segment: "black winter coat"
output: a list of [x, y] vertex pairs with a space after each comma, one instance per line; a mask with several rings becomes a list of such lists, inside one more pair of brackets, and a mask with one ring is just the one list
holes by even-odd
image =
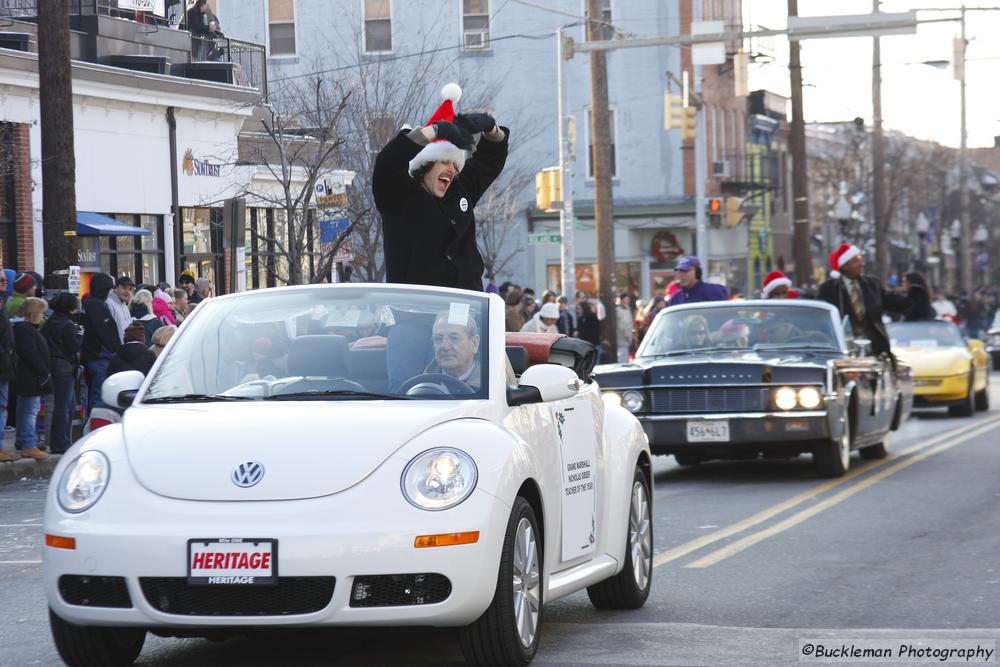
[[15, 361], [13, 335], [10, 322], [9, 317], [4, 306], [0, 305], [0, 382], [8, 382], [14, 378], [15, 372]]
[[86, 362], [98, 359], [102, 356], [102, 351], [108, 357], [118, 352], [122, 346], [122, 341], [119, 334], [117, 325], [106, 303], [107, 296], [114, 284], [114, 280], [106, 274], [96, 274], [92, 280], [91, 285], [90, 296], [83, 301], [83, 314], [84, 335], [82, 345], [82, 360]]
[[372, 184], [374, 199], [382, 221], [387, 282], [455, 287], [481, 291], [484, 263], [477, 247], [474, 207], [486, 190], [502, 171], [508, 152], [509, 129], [501, 127], [506, 137], [497, 143], [483, 138], [441, 200], [430, 194], [408, 172], [408, 163], [424, 147], [408, 137], [408, 132], [401, 132], [385, 146], [376, 158]]
[[53, 376], [66, 376], [73, 375], [78, 365], [79, 355], [82, 339], [73, 320], [64, 313], [54, 312], [42, 327], [41, 332], [45, 338], [51, 355], [51, 370]]
[[932, 320], [936, 319], [937, 315], [931, 304], [928, 293], [918, 285], [911, 285], [907, 293], [907, 297], [909, 304], [903, 312], [902, 317], [902, 321], [911, 321]]
[[846, 315], [851, 317], [856, 334], [869, 336], [872, 343], [872, 351], [875, 356], [883, 353], [891, 355], [890, 341], [882, 319], [884, 312], [902, 314], [912, 305], [909, 297], [895, 292], [885, 290], [877, 279], [865, 276], [858, 280], [865, 307], [865, 315], [864, 322], [855, 322], [850, 303], [850, 296], [843, 280], [831, 278], [819, 286], [819, 298], [838, 308], [842, 317]]
[[24, 320], [12, 324], [13, 334], [17, 356], [17, 360], [13, 385], [14, 393], [19, 396], [41, 396], [51, 392], [51, 359], [47, 344], [38, 327]]
[[124, 344], [118, 354], [111, 359], [108, 368], [108, 376], [124, 371], [135, 370], [148, 374], [156, 360], [156, 355], [141, 342], [129, 342]]
[[595, 314], [591, 313], [580, 316], [577, 323], [577, 337], [592, 344], [599, 349], [600, 345], [600, 322]]

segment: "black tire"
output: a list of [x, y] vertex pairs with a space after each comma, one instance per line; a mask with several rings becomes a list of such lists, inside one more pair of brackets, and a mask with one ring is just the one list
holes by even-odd
[[71, 667], [125, 667], [133, 664], [141, 652], [146, 636], [146, 631], [140, 628], [84, 626], [74, 625], [63, 620], [50, 609], [49, 614], [51, 632], [59, 654], [63, 661]]
[[885, 459], [888, 453], [884, 442], [881, 442], [874, 445], [867, 446], [859, 449], [859, 454], [862, 459], [869, 460]]
[[988, 411], [990, 406], [989, 393], [989, 382], [987, 385], [981, 392], [976, 392], [975, 403], [975, 407], [977, 411]]
[[976, 410], [976, 398], [973, 386], [973, 373], [970, 372], [970, 377], [967, 396], [961, 404], [949, 407], [949, 415], [955, 417], [969, 417], [973, 416]]
[[[849, 459], [852, 441], [852, 409], [845, 418], [844, 425], [844, 432], [840, 438], [828, 441], [816, 447], [813, 452], [813, 459], [815, 468], [819, 477], [826, 478], [835, 478], [843, 476], [849, 468]], [[843, 455], [846, 448], [846, 456]]]
[[[652, 504], [648, 482], [641, 469], [636, 467], [629, 504], [629, 516], [624, 565], [623, 569], [615, 575], [587, 588], [588, 595], [593, 605], [599, 609], [638, 609], [644, 605], [650, 593], [653, 569], [652, 541], [653, 537], [652, 514]], [[641, 494], [641, 501], [645, 506], [645, 510], [636, 507], [637, 494]]]
[[701, 464], [704, 460], [704, 459], [695, 455], [685, 454], [674, 454], [674, 457], [677, 464], [681, 466], [693, 466]]
[[[506, 531], [497, 579], [495, 595], [489, 607], [476, 621], [460, 630], [460, 643], [466, 662], [478, 665], [505, 665], [518, 666], [530, 664], [535, 654], [540, 640], [543, 612], [542, 560], [543, 542], [533, 508], [523, 497], [516, 497]], [[537, 572], [537, 618], [530, 644], [526, 646], [522, 641], [518, 626], [515, 605], [515, 565], [519, 525], [523, 528], [522, 521], [526, 521], [535, 537], [536, 550], [534, 555]], [[520, 598], [530, 605], [530, 597], [522, 594]]]

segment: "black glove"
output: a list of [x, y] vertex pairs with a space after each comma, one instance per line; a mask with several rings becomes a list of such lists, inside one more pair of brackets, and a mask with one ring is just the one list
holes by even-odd
[[459, 148], [466, 150], [472, 148], [473, 144], [471, 136], [463, 131], [455, 124], [445, 121], [437, 121], [434, 125], [437, 138], [446, 139]]
[[491, 131], [496, 125], [494, 117], [486, 113], [469, 113], [456, 115], [454, 120], [456, 125], [468, 134], [483, 133]]

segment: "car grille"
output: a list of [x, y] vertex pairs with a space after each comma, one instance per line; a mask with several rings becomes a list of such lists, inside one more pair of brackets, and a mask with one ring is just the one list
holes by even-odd
[[335, 585], [335, 577], [279, 577], [275, 585], [189, 585], [185, 577], [140, 577], [141, 588], [148, 603], [162, 613], [191, 616], [283, 616], [313, 613], [326, 607], [331, 601]]
[[716, 387], [714, 388], [664, 388], [651, 390], [651, 411], [655, 413], [711, 413], [734, 412], [759, 412], [766, 411], [771, 403], [769, 389], [756, 387]]
[[82, 606], [114, 608], [131, 608], [132, 605], [124, 577], [107, 576], [63, 575], [59, 578], [58, 585], [60, 595], [67, 604]]
[[350, 603], [350, 607], [379, 607], [417, 605], [439, 603], [450, 597], [452, 587], [449, 579], [441, 574], [409, 574], [360, 576], [355, 578]]

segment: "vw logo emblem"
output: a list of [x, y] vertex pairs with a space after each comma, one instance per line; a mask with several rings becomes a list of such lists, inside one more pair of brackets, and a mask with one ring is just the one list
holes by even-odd
[[236, 466], [231, 475], [231, 479], [236, 486], [247, 488], [254, 486], [263, 478], [265, 470], [261, 463], [254, 461], [246, 461]]

